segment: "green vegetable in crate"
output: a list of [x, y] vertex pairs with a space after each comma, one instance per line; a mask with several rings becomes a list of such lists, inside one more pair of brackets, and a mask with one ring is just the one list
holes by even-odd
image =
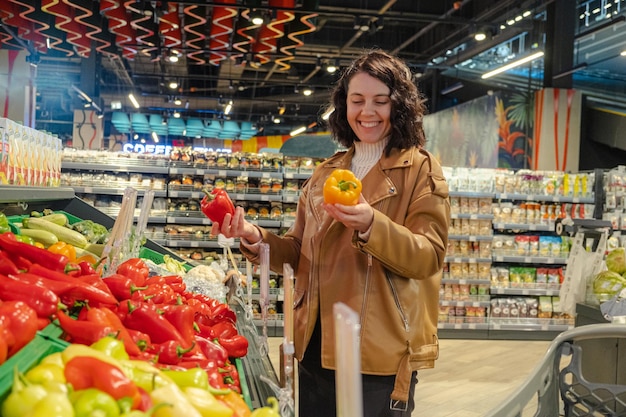
[[108, 229], [102, 225], [91, 220], [87, 219], [72, 224], [71, 228], [85, 236], [85, 237], [89, 242], [94, 244], [99, 243], [104, 243], [109, 234]]
[[47, 230], [35, 229], [22, 228], [20, 231], [20, 235], [25, 236], [32, 238], [36, 242], [40, 242], [46, 247], [56, 244], [59, 240], [57, 236], [53, 233]]
[[607, 270], [596, 274], [593, 280], [593, 291], [600, 302], [607, 301], [620, 291], [622, 288], [626, 287], [626, 278], [615, 272]]
[[626, 250], [623, 246], [612, 250], [607, 254], [606, 259], [606, 265], [609, 270], [618, 274], [622, 274], [626, 273]]
[[11, 231], [9, 224], [8, 219], [4, 213], [0, 213], [0, 233], [3, 233]]
[[24, 227], [32, 229], [46, 230], [56, 235], [59, 240], [66, 242], [80, 248], [85, 248], [89, 243], [85, 237], [80, 233], [67, 227], [61, 226], [40, 218], [25, 218], [23, 221]]

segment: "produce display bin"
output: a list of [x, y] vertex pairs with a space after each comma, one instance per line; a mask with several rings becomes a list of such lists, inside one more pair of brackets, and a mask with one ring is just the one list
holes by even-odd
[[[0, 185], [0, 209], [8, 216], [26, 216], [32, 211], [42, 211], [46, 209], [61, 211], [78, 220], [91, 220], [110, 229], [115, 224], [115, 219], [103, 213], [76, 196], [73, 189], [66, 187], [23, 187]], [[279, 385], [278, 379], [268, 356], [261, 354], [255, 343], [255, 335], [240, 327], [240, 332], [249, 339], [250, 347], [246, 356], [235, 361], [240, 377], [244, 399], [250, 407], [254, 409], [267, 405], [267, 398], [275, 395], [268, 383], [262, 380], [261, 376]], [[35, 365], [42, 357], [61, 350], [68, 344], [58, 338], [62, 331], [53, 324], [40, 331], [35, 340], [0, 367], [0, 395], [5, 396], [12, 386], [13, 376], [13, 369], [16, 365], [20, 371], [24, 371]], [[172, 251], [147, 238], [140, 255], [159, 263], [166, 254], [179, 261], [186, 261]], [[244, 313], [234, 308], [240, 323], [244, 320]]]

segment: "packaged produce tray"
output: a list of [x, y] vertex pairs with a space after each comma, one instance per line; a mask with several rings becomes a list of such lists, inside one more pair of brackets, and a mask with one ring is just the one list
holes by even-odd
[[[140, 250], [139, 257], [145, 259], [149, 260], [157, 264], [160, 264], [164, 262], [164, 254], [158, 252], [143, 246]], [[183, 266], [187, 272], [194, 267], [193, 266], [185, 262]]]
[[39, 363], [45, 357], [54, 353], [63, 351], [69, 344], [63, 340], [53, 337], [48, 336], [45, 332], [38, 332], [34, 339], [0, 366], [0, 404], [11, 391], [15, 369], [23, 373], [27, 371]]

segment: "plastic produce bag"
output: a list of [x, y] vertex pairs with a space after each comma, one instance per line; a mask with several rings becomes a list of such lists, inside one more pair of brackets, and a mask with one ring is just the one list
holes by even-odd
[[587, 296], [588, 288], [592, 282], [594, 276], [600, 271], [606, 246], [608, 231], [603, 231], [600, 235], [597, 246], [594, 251], [588, 251], [583, 247], [586, 237], [584, 232], [578, 232], [575, 237], [567, 262], [567, 266], [563, 283], [560, 290], [561, 307], [563, 312], [572, 316], [576, 316], [576, 303], [587, 301]]

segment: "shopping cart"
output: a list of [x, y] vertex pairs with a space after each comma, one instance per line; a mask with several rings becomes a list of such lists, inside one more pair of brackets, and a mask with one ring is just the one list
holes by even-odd
[[[530, 416], [529, 411], [535, 417], [621, 417], [626, 416], [626, 385], [591, 382], [582, 374], [583, 348], [589, 345], [581, 341], [596, 340], [614, 340], [626, 337], [626, 325], [605, 323], [581, 326], [566, 331], [557, 336], [550, 345], [542, 360], [535, 368], [519, 389], [510, 397], [488, 413], [485, 417], [515, 417]], [[611, 360], [607, 354], [600, 357], [588, 355], [583, 360], [592, 361]], [[611, 367], [618, 372], [616, 364]], [[533, 401], [537, 402], [535, 409]], [[623, 368], [622, 375], [626, 372]]]

